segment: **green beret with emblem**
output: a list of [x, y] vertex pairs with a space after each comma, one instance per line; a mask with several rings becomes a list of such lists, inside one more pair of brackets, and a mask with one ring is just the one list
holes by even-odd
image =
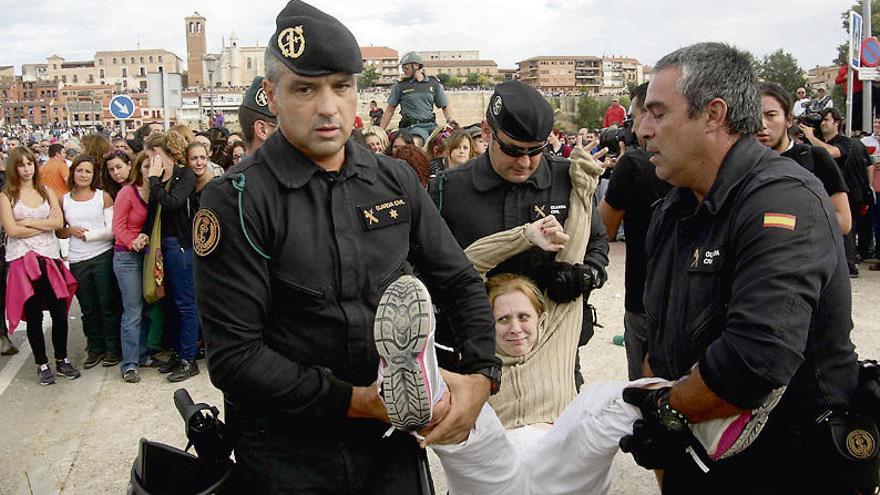
[[276, 117], [271, 111], [268, 104], [268, 99], [266, 94], [262, 87], [264, 76], [256, 76], [244, 95], [243, 99], [242, 106], [251, 110], [275, 122]]
[[553, 128], [554, 120], [553, 109], [540, 92], [532, 86], [516, 80], [511, 80], [497, 85], [489, 103], [486, 113], [487, 121], [493, 129], [499, 129], [515, 140], [529, 142], [545, 141]]
[[300, 0], [291, 0], [276, 18], [276, 31], [269, 40], [267, 48], [271, 54], [280, 60], [292, 71], [305, 77], [314, 77], [337, 73], [359, 74], [364, 69], [359, 46], [354, 36], [339, 20]]

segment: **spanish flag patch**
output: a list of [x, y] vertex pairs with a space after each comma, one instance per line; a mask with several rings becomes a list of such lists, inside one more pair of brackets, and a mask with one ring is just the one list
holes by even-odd
[[763, 227], [768, 228], [774, 227], [777, 228], [781, 228], [789, 230], [795, 230], [797, 217], [794, 215], [779, 213], [771, 213], [769, 212], [764, 214]]

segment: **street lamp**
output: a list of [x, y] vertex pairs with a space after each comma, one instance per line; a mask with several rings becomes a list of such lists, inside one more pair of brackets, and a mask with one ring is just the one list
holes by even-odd
[[219, 61], [220, 57], [216, 55], [209, 54], [204, 56], [204, 60], [206, 64], [206, 69], [208, 74], [209, 82], [210, 113], [210, 115], [214, 115], [213, 85], [213, 76], [216, 69], [216, 63]]

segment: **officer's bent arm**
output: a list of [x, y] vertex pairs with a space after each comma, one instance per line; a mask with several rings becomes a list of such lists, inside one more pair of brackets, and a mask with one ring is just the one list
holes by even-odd
[[[327, 369], [316, 366], [304, 366], [285, 357], [266, 345], [262, 337], [268, 324], [267, 309], [272, 296], [270, 288], [269, 262], [257, 254], [245, 237], [241, 229], [236, 195], [229, 180], [224, 179], [210, 183], [202, 192], [200, 217], [205, 209], [213, 212], [219, 221], [216, 246], [210, 253], [196, 257], [195, 276], [197, 299], [206, 345], [209, 350], [207, 362], [211, 380], [230, 399], [255, 407], [269, 407], [273, 410], [288, 413], [305, 413], [327, 419], [342, 418], [347, 415], [352, 394], [352, 385], [334, 377]], [[269, 226], [263, 225], [245, 196], [244, 207], [244, 222], [251, 240], [265, 251], [271, 243], [262, 233], [271, 231]]]
[[396, 105], [392, 105], [388, 104], [385, 109], [382, 116], [380, 126], [383, 129], [387, 129], [388, 125], [389, 125], [392, 118], [396, 109]]
[[[764, 182], [732, 208], [732, 232], [725, 256], [732, 274], [729, 304], [718, 309], [724, 312], [719, 338], [713, 341], [699, 359], [698, 373], [673, 388], [675, 400], [670, 403], [696, 421], [729, 415], [729, 404], [740, 409], [752, 409], [760, 405], [773, 390], [788, 384], [804, 360], [813, 313], [842, 258], [842, 239], [832, 220], [833, 213], [818, 180], [809, 188], [797, 178]], [[789, 215], [795, 219], [789, 225], [767, 226], [767, 213]]]

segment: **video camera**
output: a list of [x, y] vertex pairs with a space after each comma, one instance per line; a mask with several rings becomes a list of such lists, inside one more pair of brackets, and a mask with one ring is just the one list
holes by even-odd
[[633, 129], [633, 118], [630, 116], [625, 119], [620, 127], [610, 127], [604, 128], [599, 131], [599, 149], [608, 147], [608, 156], [618, 156], [621, 152], [619, 143], [623, 142], [625, 146], [637, 145], [637, 139]]

